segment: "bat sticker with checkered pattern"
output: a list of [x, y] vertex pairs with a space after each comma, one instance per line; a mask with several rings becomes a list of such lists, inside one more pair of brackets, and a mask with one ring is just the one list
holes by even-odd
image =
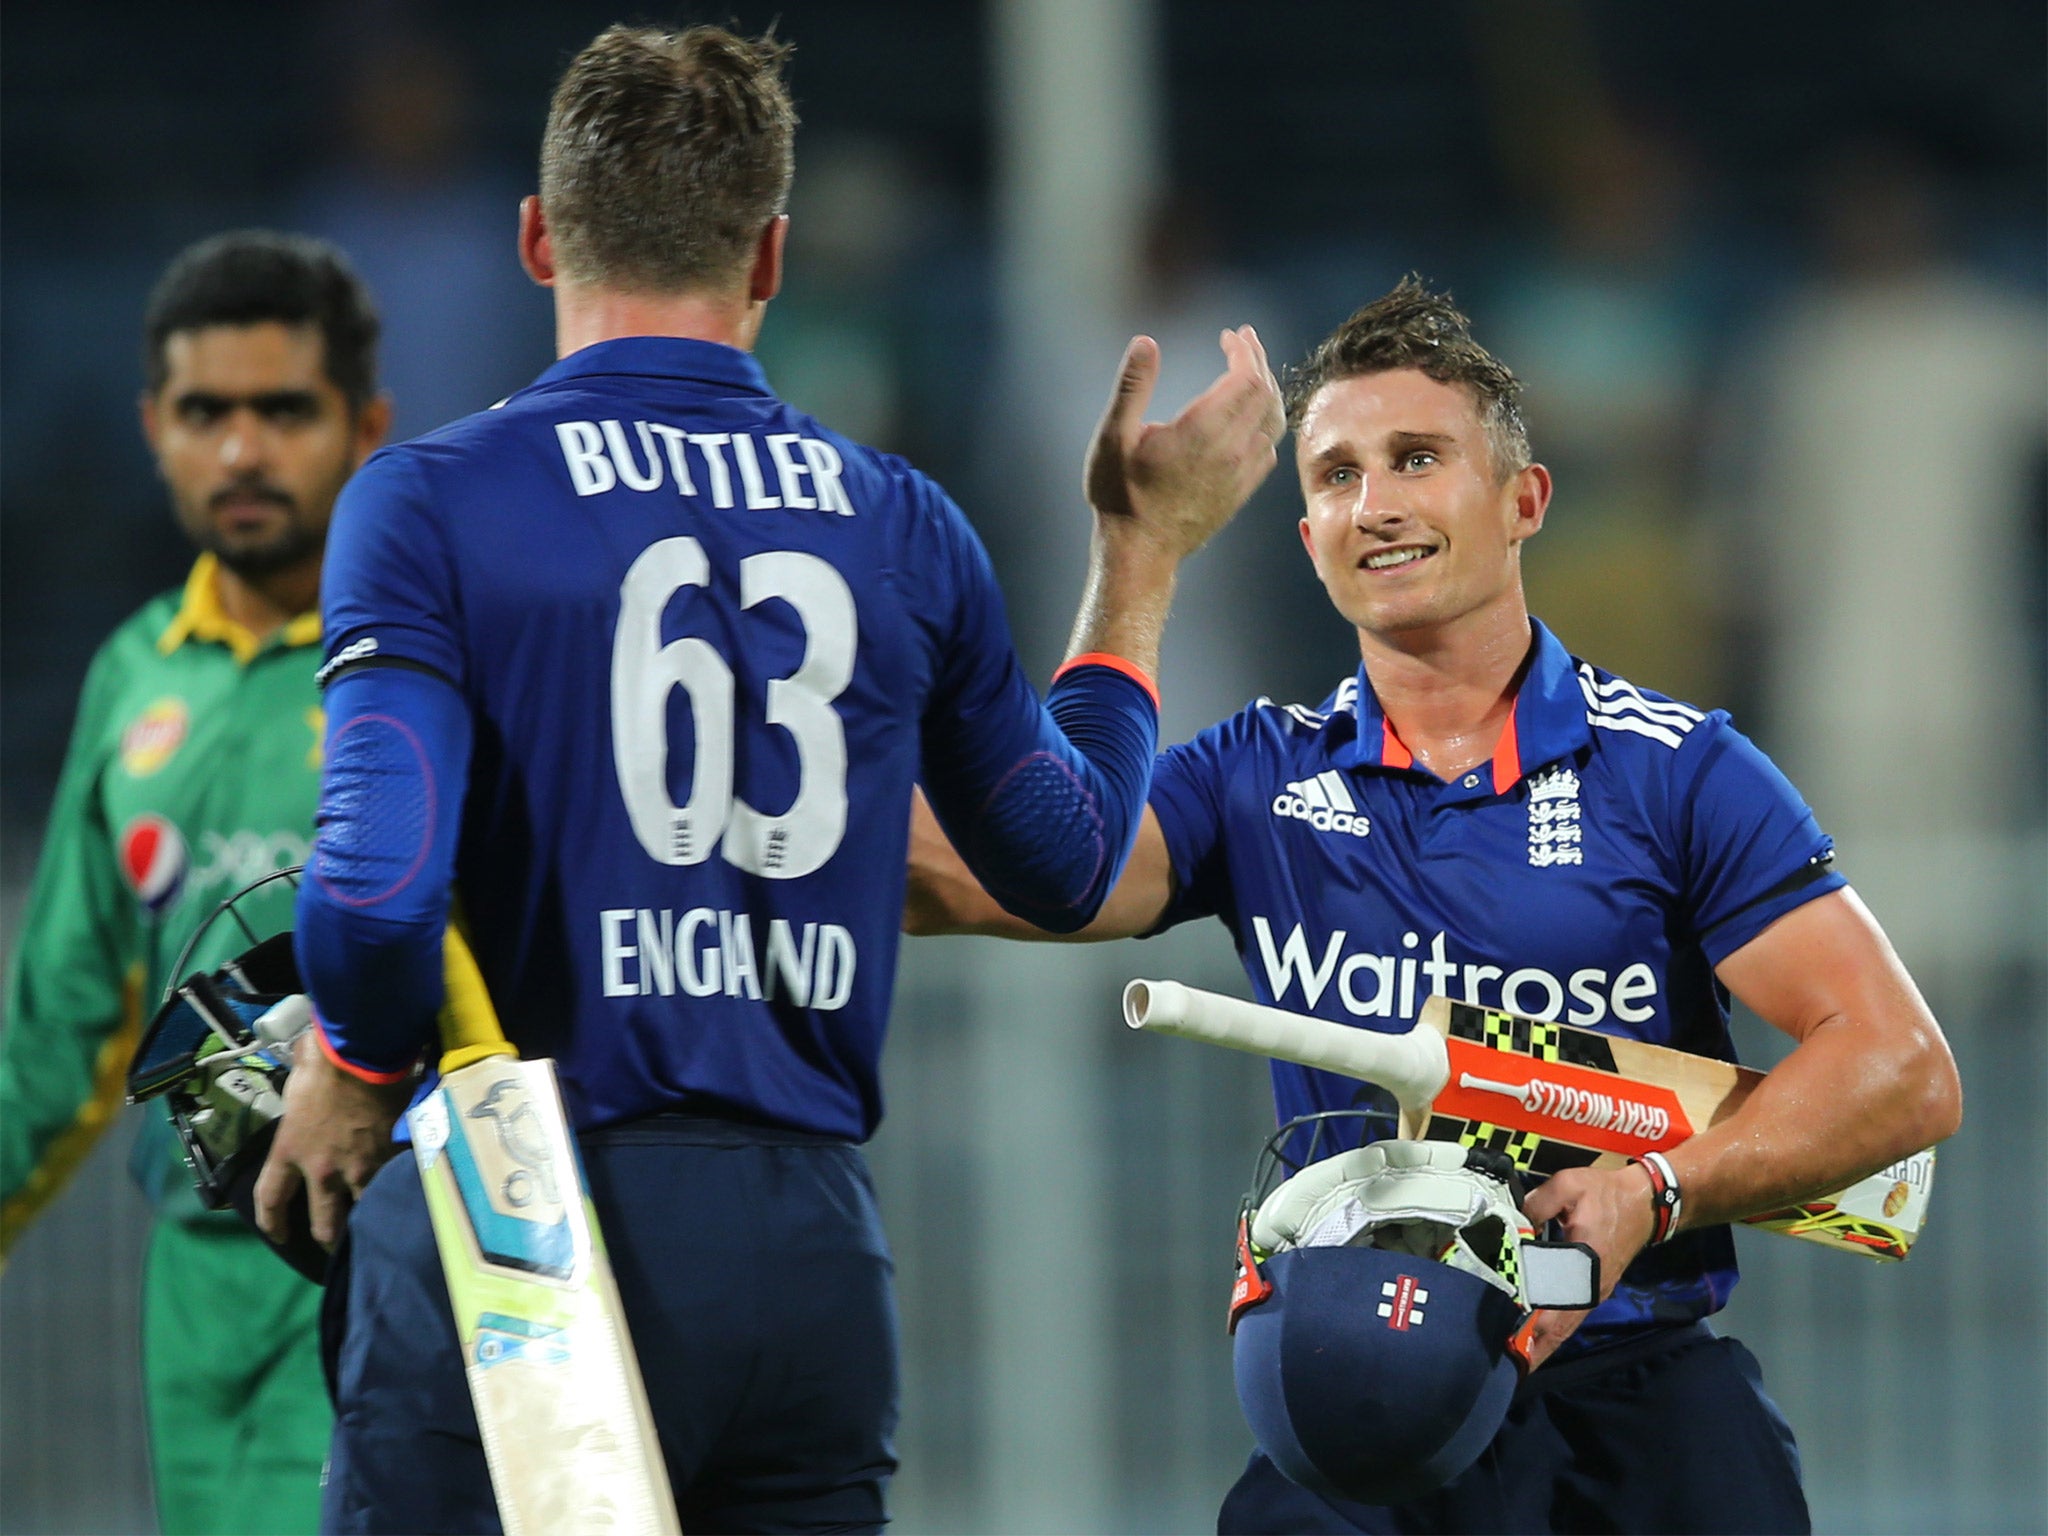
[[[1755, 1069], [1618, 1036], [1431, 997], [1414, 1028], [1401, 1036], [1354, 1027], [1161, 981], [1133, 980], [1124, 992], [1124, 1016], [1130, 1027], [1184, 1036], [1373, 1082], [1392, 1091], [1401, 1107], [1400, 1135], [1410, 1139], [1449, 1140], [1503, 1151], [1527, 1172], [1543, 1177], [1572, 1166], [1613, 1166], [1645, 1151], [1666, 1150], [1735, 1111], [1763, 1078]], [[1746, 1218], [1745, 1224], [1880, 1259], [1903, 1260], [1921, 1231], [1931, 1192], [1935, 1155], [1929, 1148], [1837, 1192]]]

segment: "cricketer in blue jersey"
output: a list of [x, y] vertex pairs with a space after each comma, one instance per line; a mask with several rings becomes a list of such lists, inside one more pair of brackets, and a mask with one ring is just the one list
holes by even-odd
[[[1941, 1033], [1876, 924], [1835, 869], [1832, 846], [1788, 781], [1720, 712], [1700, 712], [1577, 659], [1526, 610], [1518, 549], [1544, 523], [1551, 478], [1530, 456], [1514, 376], [1473, 341], [1462, 314], [1412, 280], [1353, 316], [1296, 371], [1289, 391], [1307, 551], [1337, 610], [1357, 629], [1363, 664], [1316, 708], [1259, 701], [1160, 758], [1132, 861], [1086, 938], [1137, 936], [1210, 914], [1227, 925], [1258, 1000], [1364, 1028], [1404, 1031], [1433, 993], [1732, 1060], [1730, 993], [1800, 1043], [1739, 1111], [1670, 1151], [1680, 1215], [1653, 1246], [1653, 1184], [1641, 1166], [1561, 1172], [1530, 1195], [1527, 1212], [1597, 1249], [1609, 1294], [1593, 1312], [1537, 1313], [1533, 1369], [1495, 1442], [1471, 1470], [1434, 1494], [1394, 1510], [1336, 1503], [1294, 1485], [1258, 1455], [1223, 1506], [1223, 1531], [1801, 1529], [1808, 1523], [1793, 1440], [1745, 1350], [1705, 1328], [1737, 1280], [1727, 1221], [1851, 1182], [1952, 1133], [1960, 1117], [1960, 1089]], [[927, 817], [914, 836], [909, 929], [1033, 935], [986, 900]], [[1359, 1104], [1359, 1083], [1279, 1062], [1272, 1072], [1279, 1119]]]
[[847, 439], [777, 399], [748, 351], [780, 281], [793, 116], [779, 75], [783, 46], [704, 27], [682, 32], [612, 27], [570, 64], [549, 113], [538, 196], [521, 207], [521, 259], [556, 295], [559, 361], [518, 395], [367, 463], [339, 509], [324, 584], [328, 734], [318, 836], [298, 911], [297, 950], [320, 1023], [298, 1061], [261, 1199], [272, 1220], [303, 1183], [323, 1241], [359, 1195], [329, 1289], [337, 1420], [323, 1518], [335, 1530], [496, 1529], [496, 1512], [431, 1232], [409, 1153], [383, 1168], [392, 1115], [433, 1036], [451, 896], [507, 1035], [525, 1055], [553, 1057], [630, 1323], [685, 1530], [879, 1529], [897, 1397], [888, 1256], [857, 1150], [881, 1116], [877, 1069], [897, 948], [912, 786], [921, 780], [956, 841], [1012, 911], [1053, 929], [1086, 924], [1115, 882], [1137, 829], [1156, 746], [1158, 642], [1176, 566], [1233, 513], [1271, 466], [1282, 419], [1278, 388], [1249, 329], [1224, 335], [1227, 372], [1173, 424], [1144, 425], [1157, 348], [1134, 341], [1088, 466], [1097, 526], [1089, 589], [1066, 662], [1042, 703], [1015, 659], [987, 556], [958, 507], [915, 468]]

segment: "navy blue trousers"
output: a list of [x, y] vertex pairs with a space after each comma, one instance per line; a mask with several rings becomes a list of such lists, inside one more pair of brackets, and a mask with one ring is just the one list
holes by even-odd
[[1795, 1442], [1785, 1419], [1764, 1391], [1755, 1358], [1738, 1342], [1696, 1325], [1542, 1369], [1521, 1386], [1500, 1432], [1472, 1468], [1442, 1489], [1404, 1506], [1381, 1507], [1327, 1500], [1293, 1483], [1257, 1453], [1221, 1507], [1220, 1536], [1250, 1536], [1254, 1533], [1372, 1533], [1376, 1536], [1418, 1536], [1422, 1533], [1805, 1533], [1811, 1529]]
[[[883, 1525], [897, 1411], [896, 1325], [888, 1254], [863, 1158], [853, 1145], [710, 1120], [663, 1116], [580, 1135], [582, 1162], [624, 1304], [685, 1532], [878, 1531]], [[331, 1276], [322, 1338], [337, 1414], [321, 1520], [327, 1532], [499, 1532], [500, 1526], [416, 1164], [408, 1150], [383, 1169], [364, 1192]]]

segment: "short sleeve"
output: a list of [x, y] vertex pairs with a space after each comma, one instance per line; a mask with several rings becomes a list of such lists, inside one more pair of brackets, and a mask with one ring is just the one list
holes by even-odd
[[1229, 917], [1233, 902], [1225, 849], [1225, 818], [1228, 767], [1235, 743], [1242, 735], [1242, 716], [1220, 723], [1159, 755], [1154, 768], [1150, 803], [1162, 829], [1174, 877], [1174, 895], [1155, 931], [1207, 916]]
[[1808, 901], [1843, 887], [1847, 881], [1834, 867], [1834, 846], [1789, 780], [1764, 753], [1716, 712], [1688, 744], [1675, 786], [1689, 915], [1710, 963], [1717, 965], [1785, 914]]
[[352, 478], [337, 501], [322, 577], [322, 614], [329, 664], [395, 659], [425, 666], [460, 687], [465, 673], [457, 620], [457, 595], [446, 540], [433, 511], [420, 465], [403, 448], [379, 452]]

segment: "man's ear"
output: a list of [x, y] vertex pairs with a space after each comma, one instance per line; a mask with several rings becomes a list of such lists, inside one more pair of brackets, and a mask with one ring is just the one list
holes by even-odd
[[776, 297], [782, 284], [785, 242], [789, 223], [788, 215], [782, 214], [772, 219], [764, 228], [757, 245], [749, 277], [748, 300], [754, 303], [764, 303]]
[[531, 279], [541, 286], [550, 287], [556, 283], [556, 272], [552, 252], [551, 237], [538, 195], [529, 195], [520, 200], [517, 241], [520, 263]]
[[353, 426], [353, 468], [360, 468], [363, 462], [381, 446], [390, 430], [393, 408], [391, 397], [387, 394], [380, 393], [369, 401], [358, 411]]
[[142, 432], [154, 456], [158, 450], [158, 442], [162, 421], [155, 395], [146, 389], [138, 395], [138, 406]]
[[1511, 542], [1518, 543], [1541, 531], [1552, 496], [1552, 481], [1548, 469], [1539, 463], [1532, 463], [1516, 473], [1513, 482], [1513, 516], [1509, 536]]
[[1302, 544], [1313, 566], [1316, 560], [1316, 553], [1310, 521], [1306, 516], [1299, 520], [1298, 529]]

